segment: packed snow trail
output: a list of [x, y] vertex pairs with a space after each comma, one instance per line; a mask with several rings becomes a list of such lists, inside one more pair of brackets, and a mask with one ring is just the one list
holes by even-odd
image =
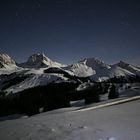
[[115, 105], [120, 104], [127, 102], [129, 102], [135, 100], [139, 100], [140, 98], [140, 96], [133, 96], [135, 97], [130, 97], [123, 99], [117, 99], [117, 100], [106, 103], [102, 103], [99, 105], [91, 107], [80, 109], [72, 112], [79, 112], [91, 110], [101, 108]]

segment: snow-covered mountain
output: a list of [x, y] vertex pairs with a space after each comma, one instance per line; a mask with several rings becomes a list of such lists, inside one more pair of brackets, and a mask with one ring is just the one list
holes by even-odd
[[135, 74], [140, 75], [140, 68], [135, 66], [122, 61], [120, 61], [120, 62], [115, 65], [117, 65], [122, 68], [127, 70]]
[[16, 64], [14, 60], [8, 55], [4, 53], [0, 53], [0, 68], [6, 68], [12, 66], [16, 66]]
[[15, 61], [11, 59], [11, 57], [6, 54], [1, 54], [0, 52], [0, 90], [4, 90], [10, 92], [16, 92], [33, 87], [41, 85], [46, 85], [52, 82], [62, 82], [73, 81], [78, 82], [76, 81], [81, 81], [81, 77], [82, 78], [88, 77], [89, 80], [97, 81], [101, 81], [106, 80], [110, 78], [123, 76], [126, 77], [137, 75], [140, 75], [140, 68], [137, 67], [126, 63], [122, 61], [116, 64], [112, 65], [107, 64], [102, 61], [99, 60], [94, 58], [88, 58], [80, 61], [74, 64], [66, 66], [57, 62], [53, 61], [43, 54], [34, 54], [29, 57], [27, 61], [27, 62], [21, 64], [17, 66]]
[[8, 55], [4, 53], [0, 53], [0, 75], [5, 74], [9, 74], [20, 70], [21, 69], [17, 66], [15, 61]]
[[137, 75], [140, 75], [140, 69], [137, 67], [126, 63], [121, 61], [121, 62], [118, 63], [113, 65], [106, 64], [106, 63], [95, 58], [89, 58], [82, 60], [75, 64], [68, 66], [67, 69], [71, 71], [76, 75], [82, 77], [90, 76], [90, 78], [91, 80], [100, 81], [106, 80], [110, 78], [123, 76], [125, 77]]
[[49, 67], [61, 67], [65, 66], [57, 62], [53, 61], [46, 56], [45, 54], [37, 53], [38, 54], [34, 54], [29, 57], [27, 61], [27, 62], [20, 64], [21, 67], [30, 68], [34, 68]]
[[89, 58], [85, 59], [79, 62], [82, 63], [88, 66], [89, 67], [90, 67], [95, 70], [102, 69], [110, 69], [111, 68], [110, 65], [109, 65], [98, 59], [94, 58]]
[[81, 77], [88, 77], [94, 75], [96, 73], [95, 70], [92, 69], [92, 68], [81, 62], [78, 62], [80, 63], [73, 64], [66, 67], [64, 69], [68, 70], [74, 73], [74, 75]]
[[107, 64], [102, 61], [99, 60], [95, 58], [89, 58], [82, 60], [75, 64], [70, 65], [67, 67], [66, 68], [71, 71], [76, 75], [82, 77], [87, 77], [92, 76], [92, 77], [94, 76], [95, 78], [98, 74], [98, 76], [103, 76], [105, 75], [106, 77], [106, 71], [111, 68], [111, 66]]

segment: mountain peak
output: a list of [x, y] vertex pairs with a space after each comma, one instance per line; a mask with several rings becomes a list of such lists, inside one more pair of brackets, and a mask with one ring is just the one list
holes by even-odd
[[35, 68], [48, 67], [48, 66], [53, 67], [62, 67], [63, 65], [54, 61], [53, 61], [49, 58], [43, 53], [38, 53], [31, 55], [28, 59], [26, 63], [21, 64], [22, 67]]
[[107, 68], [108, 69], [111, 67], [109, 65], [102, 61], [96, 58], [92, 57], [93, 58], [86, 58], [83, 60], [79, 62], [82, 63], [83, 63], [90, 67], [92, 67], [94, 69], [103, 68]]
[[7, 54], [5, 53], [0, 53], [0, 68], [5, 68], [7, 66], [12, 65], [16, 65], [15, 61]]
[[120, 66], [126, 66], [131, 65], [121, 60], [120, 61], [118, 64]]
[[35, 65], [41, 63], [43, 63], [45, 61], [49, 61], [50, 62], [51, 61], [45, 54], [41, 53], [36, 53], [38, 54], [34, 54], [29, 57], [27, 61], [28, 64]]

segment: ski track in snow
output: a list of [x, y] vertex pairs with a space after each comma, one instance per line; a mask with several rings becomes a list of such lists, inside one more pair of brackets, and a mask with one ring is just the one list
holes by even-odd
[[135, 96], [133, 97], [129, 97], [125, 99], [117, 99], [114, 101], [107, 103], [102, 104], [104, 103], [102, 103], [99, 105], [91, 107], [80, 109], [76, 111], [73, 112], [81, 112], [95, 109], [106, 107], [114, 105], [121, 104], [127, 102], [129, 102], [135, 100], [139, 100], [140, 98], [140, 96]]

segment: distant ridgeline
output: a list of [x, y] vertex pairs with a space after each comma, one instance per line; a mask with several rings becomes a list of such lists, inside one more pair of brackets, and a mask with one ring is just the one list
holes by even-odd
[[[94, 58], [88, 58], [71, 65], [64, 65], [60, 63], [53, 61], [43, 54], [33, 54], [25, 63], [19, 64], [12, 59], [6, 54], [0, 54], [0, 112], [0, 116], [8, 115], [16, 113], [24, 113], [30, 116], [38, 113], [64, 107], [71, 107], [71, 101], [83, 100], [84, 98], [86, 104], [99, 102], [105, 100], [117, 98], [121, 95], [120, 91], [131, 88], [131, 85], [140, 83], [140, 68], [126, 63], [121, 61], [118, 63], [113, 65], [105, 64], [104, 62]], [[108, 97], [104, 100], [103, 97]]]

